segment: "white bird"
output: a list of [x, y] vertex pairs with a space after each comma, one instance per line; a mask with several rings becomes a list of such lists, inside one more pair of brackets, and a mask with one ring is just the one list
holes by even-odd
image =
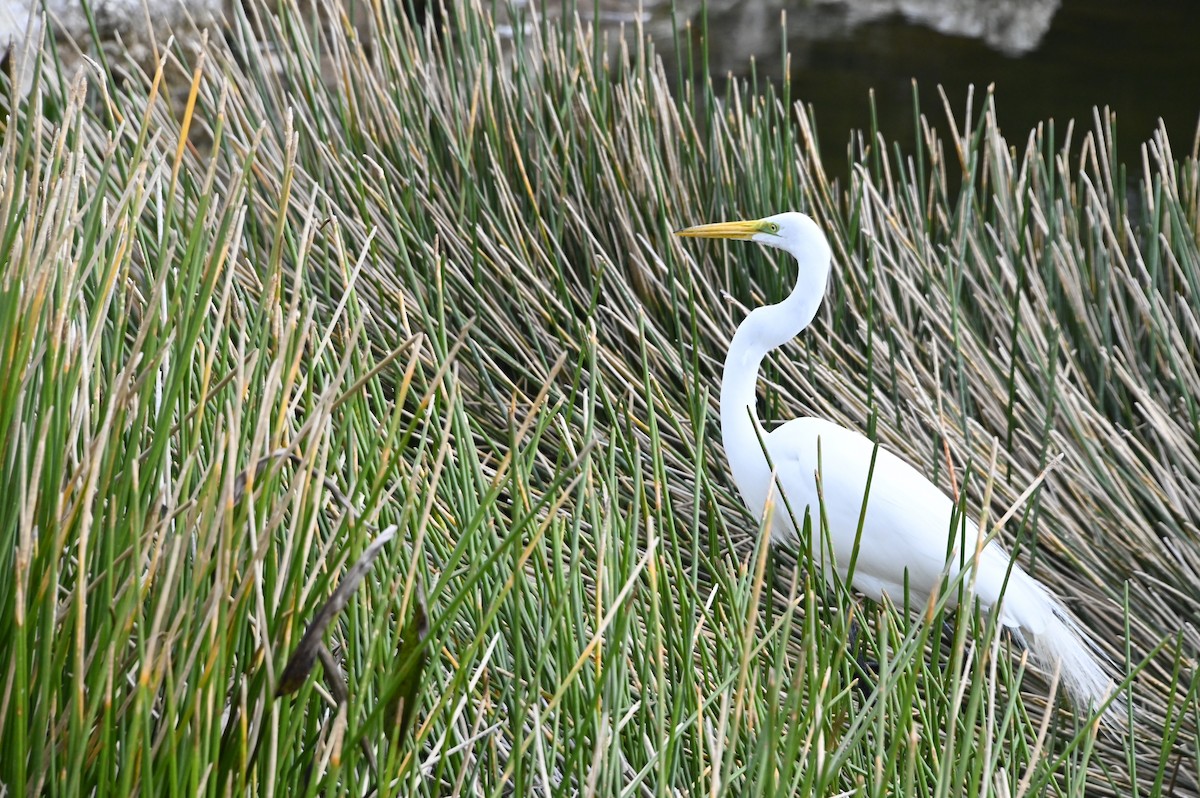
[[[902, 607], [907, 584], [909, 606], [922, 607], [941, 586], [947, 571], [952, 579], [976, 552], [978, 528], [973, 518], [957, 521], [954, 502], [915, 468], [861, 434], [820, 418], [797, 418], [767, 433], [756, 413], [756, 386], [762, 358], [806, 328], [814, 318], [823, 299], [831, 269], [831, 249], [820, 227], [805, 214], [788, 212], [758, 220], [707, 224], [676, 231], [678, 236], [748, 240], [789, 252], [799, 263], [796, 287], [783, 302], [754, 309], [737, 329], [725, 359], [720, 398], [722, 439], [734, 480], [750, 513], [763, 519], [769, 495], [774, 495], [771, 528], [772, 542], [788, 544], [800, 540], [793, 518], [801, 524], [808, 509], [816, 531], [821, 511], [826, 515], [834, 566], [844, 580], [854, 556], [851, 586], [877, 602], [885, 595]], [[963, 577], [985, 609], [1000, 603], [999, 620], [1028, 648], [1035, 661], [1049, 672], [1060, 669], [1060, 678], [1076, 706], [1091, 710], [1104, 702], [1115, 688], [1109, 669], [1096, 654], [1096, 648], [1055, 595], [1015, 564], [994, 540], [980, 550], [976, 572]], [[814, 539], [814, 557], [823, 569], [825, 560]], [[818, 498], [818, 450], [823, 501]], [[857, 555], [853, 551], [862, 519]], [[772, 465], [777, 489], [772, 489]], [[959, 542], [966, 542], [965, 558]]]

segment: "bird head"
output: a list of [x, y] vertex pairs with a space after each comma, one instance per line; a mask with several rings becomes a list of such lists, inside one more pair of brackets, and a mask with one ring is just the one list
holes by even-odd
[[814, 221], [807, 215], [796, 212], [787, 212], [756, 220], [723, 222], [694, 226], [675, 231], [676, 235], [683, 237], [716, 238], [747, 240], [788, 251], [800, 260], [822, 255], [827, 261], [830, 255], [830, 249], [825, 235]]

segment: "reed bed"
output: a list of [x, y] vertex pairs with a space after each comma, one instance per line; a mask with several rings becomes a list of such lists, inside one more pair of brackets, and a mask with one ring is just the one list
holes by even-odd
[[[158, 71], [115, 59], [71, 75], [48, 44], [33, 92], [20, 102], [8, 92], [0, 186], [2, 483], [0, 581], [0, 781], [10, 794], [695, 795], [1197, 795], [1200, 538], [1200, 323], [1200, 144], [1180, 153], [1162, 130], [1131, 166], [1116, 162], [1114, 118], [1004, 133], [990, 95], [948, 99], [937, 126], [913, 112], [920, 146], [906, 154], [868, 130], [850, 142], [848, 171], [831, 175], [819, 161], [814, 114], [787, 86], [668, 78], [640, 30], [607, 37], [568, 14], [554, 21], [513, 9], [509, 39], [480, 6], [464, 6], [422, 28], [383, 4], [360, 16], [284, 3], [271, 14], [242, 10], [199, 51], [165, 50]], [[1015, 510], [998, 533], [1064, 599], [1127, 677], [1128, 730], [1108, 733], [1074, 714], [988, 614], [869, 606], [768, 549], [726, 474], [715, 414], [721, 356], [746, 307], [784, 297], [794, 264], [751, 247], [694, 247], [670, 236], [687, 223], [803, 209], [828, 231], [836, 256], [830, 296], [812, 329], [770, 362], [761, 394], [766, 418], [816, 414], [872, 434], [994, 521]], [[678, 62], [703, 65], [702, 37], [680, 24]], [[172, 71], [192, 76], [184, 104], [162, 85]]]

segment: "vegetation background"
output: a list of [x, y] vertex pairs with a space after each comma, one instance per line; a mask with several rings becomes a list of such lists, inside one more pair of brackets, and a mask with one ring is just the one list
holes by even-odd
[[[0, 185], [0, 635], [0, 784], [15, 794], [941, 795], [1197, 795], [1200, 394], [1200, 143], [1179, 153], [1163, 129], [1129, 167], [1115, 162], [1112, 119], [1002, 135], [988, 95], [945, 99], [948, 138], [914, 112], [919, 148], [903, 153], [870, 131], [854, 139], [844, 175], [822, 168], [811, 114], [781, 85], [668, 80], [639, 32], [608, 42], [570, 14], [555, 22], [523, 9], [504, 38], [487, 9], [469, 5], [420, 25], [382, 4], [366, 16], [367, 37], [337, 7], [299, 8], [286, 1], [271, 13], [240, 10], [199, 51], [163, 49], [151, 71], [101, 51], [77, 73], [46, 43], [28, 96], [7, 88]], [[750, 247], [686, 247], [669, 233], [684, 224], [784, 210], [806, 210], [830, 233], [836, 276], [815, 327], [768, 366], [763, 412], [773, 420], [814, 413], [875, 435], [990, 519], [1031, 570], [1060, 593], [1129, 678], [1129, 729], [1108, 733], [1075, 716], [987, 614], [866, 606], [769, 552], [731, 489], [713, 413], [723, 349], [747, 306], [783, 297], [793, 264]], [[704, 64], [703, 36], [680, 27], [680, 57]], [[172, 74], [190, 75], [182, 103], [163, 84]]]

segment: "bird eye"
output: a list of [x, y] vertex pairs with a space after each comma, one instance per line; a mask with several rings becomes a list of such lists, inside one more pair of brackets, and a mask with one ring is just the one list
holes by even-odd
[[776, 234], [779, 232], [780, 226], [776, 223], [771, 222], [767, 224], [765, 232], [772, 234]]

